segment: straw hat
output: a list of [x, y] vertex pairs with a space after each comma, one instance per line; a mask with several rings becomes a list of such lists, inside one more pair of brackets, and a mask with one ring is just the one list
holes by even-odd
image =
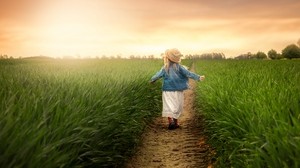
[[174, 48], [172, 49], [167, 49], [165, 52], [165, 56], [171, 61], [177, 63], [179, 63], [181, 59], [179, 58], [183, 56], [178, 49]]

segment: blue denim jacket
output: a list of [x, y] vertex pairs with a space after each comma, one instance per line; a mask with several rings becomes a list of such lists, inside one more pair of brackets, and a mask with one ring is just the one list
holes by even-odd
[[165, 91], [180, 91], [185, 90], [189, 88], [188, 83], [188, 78], [191, 78], [198, 81], [200, 80], [199, 75], [196, 74], [191, 72], [182, 66], [183, 65], [176, 64], [175, 69], [173, 65], [174, 64], [170, 64], [169, 69], [169, 73], [167, 73], [163, 66], [160, 71], [159, 71], [152, 77], [150, 82], [154, 82], [159, 79], [162, 78], [163, 78], [163, 83], [162, 90]]

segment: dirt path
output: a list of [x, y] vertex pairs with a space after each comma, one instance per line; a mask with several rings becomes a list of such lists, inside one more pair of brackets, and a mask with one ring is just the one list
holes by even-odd
[[[179, 119], [180, 128], [173, 130], [168, 130], [167, 126], [168, 123], [166, 118], [158, 117], [153, 124], [149, 126], [149, 127], [142, 137], [143, 141], [136, 154], [128, 163], [126, 166], [128, 168], [203, 168], [212, 167], [210, 163], [211, 153], [212, 153], [210, 147], [206, 143], [206, 138], [203, 133], [203, 123], [201, 118], [196, 118], [193, 104], [194, 100], [194, 93], [193, 89], [191, 89], [184, 92], [185, 99], [184, 110], [182, 114]], [[191, 88], [195, 87], [195, 82], [192, 80], [190, 80], [190, 84]]]

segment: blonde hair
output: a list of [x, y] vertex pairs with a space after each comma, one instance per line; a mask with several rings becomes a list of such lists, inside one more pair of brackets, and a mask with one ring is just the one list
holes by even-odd
[[177, 64], [180, 64], [175, 62], [174, 62], [167, 58], [167, 56], [164, 56], [163, 60], [164, 58], [164, 68], [167, 74], [169, 74], [169, 70], [171, 62], [173, 64], [173, 68], [177, 70], [177, 72], [179, 68], [178, 68]]

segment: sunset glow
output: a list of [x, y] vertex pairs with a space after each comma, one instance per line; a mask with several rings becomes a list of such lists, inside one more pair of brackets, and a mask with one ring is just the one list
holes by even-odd
[[261, 51], [266, 52], [273, 48], [279, 52], [289, 44], [296, 44], [300, 36], [300, 0], [273, 0], [261, 1], [255, 0], [251, 1], [233, 0], [225, 1], [209, 0], [189, 0], [185, 1], [175, 0], [154, 1], [114, 0], [109, 1], [95, 0], [55, 0], [51, 1], [43, 0], [1, 0], [0, 5], [0, 54], [5, 54], [16, 57], [23, 57], [41, 55], [57, 57], [68, 55], [72, 56], [79, 55], [83, 57], [108, 55], [120, 55], [124, 56], [135, 55], [146, 55], [153, 54], [158, 57], [167, 48], [176, 47], [184, 54], [198, 54], [210, 52], [222, 52], [228, 57], [233, 57], [243, 53]]

